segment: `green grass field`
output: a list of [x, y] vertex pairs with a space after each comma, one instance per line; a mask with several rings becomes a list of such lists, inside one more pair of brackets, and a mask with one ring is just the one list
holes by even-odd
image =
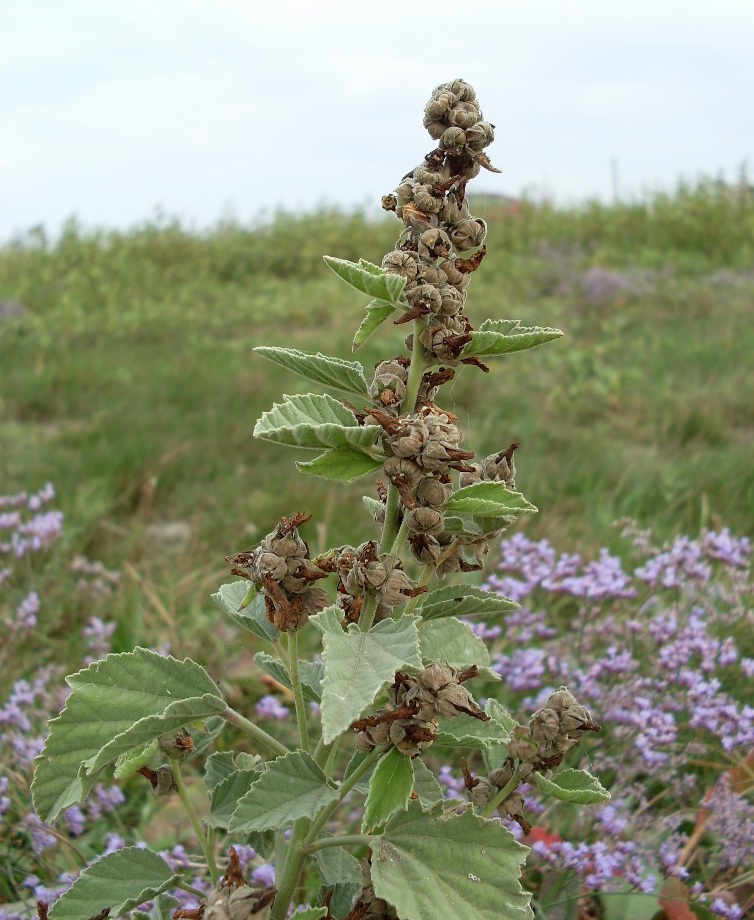
[[[310, 511], [312, 548], [368, 538], [374, 530], [359, 501], [369, 480], [342, 487], [295, 473], [296, 452], [257, 443], [251, 437], [255, 419], [284, 393], [305, 391], [307, 384], [251, 353], [255, 344], [276, 344], [346, 357], [366, 300], [340, 283], [322, 262], [321, 254], [379, 262], [398, 234], [395, 218], [371, 221], [361, 215], [324, 212], [298, 217], [282, 215], [256, 230], [227, 225], [200, 236], [168, 223], [121, 233], [84, 234], [72, 223], [54, 245], [38, 232], [0, 251], [0, 297], [25, 303], [27, 315], [0, 323], [0, 480], [5, 493], [54, 481], [67, 522], [61, 557], [77, 551], [152, 580], [175, 607], [202, 603], [224, 569], [224, 555], [249, 546], [284, 514]], [[471, 367], [442, 392], [442, 404], [456, 413], [468, 433], [466, 443], [481, 456], [518, 439], [518, 486], [542, 513], [525, 525], [530, 536], [546, 536], [566, 550], [591, 549], [615, 540], [612, 521], [629, 515], [664, 536], [722, 525], [750, 534], [754, 517], [754, 200], [749, 186], [704, 182], [639, 204], [556, 209], [547, 204], [478, 199], [472, 210], [489, 222], [488, 257], [470, 285], [468, 312], [477, 322], [488, 316], [561, 327], [567, 336], [540, 349], [495, 360], [488, 376]], [[144, 539], [149, 523], [187, 521], [194, 538], [176, 559]], [[402, 349], [403, 327], [384, 326], [357, 356], [367, 368]], [[141, 594], [121, 591], [119, 620], [130, 622], [124, 644], [139, 639]]]

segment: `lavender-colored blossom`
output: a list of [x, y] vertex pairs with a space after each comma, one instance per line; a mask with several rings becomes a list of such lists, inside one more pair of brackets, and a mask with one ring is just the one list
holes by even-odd
[[290, 712], [289, 708], [279, 702], [279, 701], [274, 695], [265, 695], [258, 700], [255, 707], [258, 716], [261, 718], [273, 719], [279, 721], [285, 720], [289, 716]]
[[71, 806], [65, 811], [63, 816], [68, 833], [74, 837], [79, 836], [83, 833], [85, 828], [86, 816], [82, 809], [78, 806]]
[[743, 908], [736, 904], [730, 904], [721, 898], [716, 898], [709, 907], [711, 911], [726, 920], [741, 920], [744, 916]]
[[105, 847], [102, 855], [107, 855], [125, 847], [127, 842], [119, 835], [115, 833], [107, 833], [105, 840]]
[[11, 632], [19, 632], [32, 629], [37, 625], [37, 615], [41, 606], [39, 595], [33, 590], [19, 603], [16, 609], [16, 615], [14, 620], [6, 620], [6, 624]]
[[275, 868], [273, 864], [264, 864], [257, 867], [251, 872], [251, 880], [254, 884], [266, 886], [272, 886], [275, 882]]
[[48, 827], [35, 813], [30, 812], [23, 818], [23, 823], [31, 839], [31, 844], [34, 854], [38, 856], [56, 844], [57, 839]]
[[85, 638], [89, 653], [84, 659], [84, 664], [89, 664], [107, 655], [111, 650], [111, 639], [117, 624], [105, 622], [96, 616], [92, 616], [81, 632]]

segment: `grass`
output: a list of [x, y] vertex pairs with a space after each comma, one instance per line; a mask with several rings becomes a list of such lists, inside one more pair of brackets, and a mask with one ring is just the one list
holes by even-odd
[[[29, 308], [27, 316], [0, 324], [0, 476], [6, 492], [54, 481], [66, 516], [69, 548], [118, 568], [127, 563], [170, 595], [186, 577], [220, 577], [226, 553], [248, 547], [283, 515], [305, 510], [315, 515], [310, 538], [317, 547], [369, 538], [373, 530], [358, 501], [370, 481], [341, 487], [294, 473], [294, 452], [256, 442], [251, 437], [255, 419], [284, 393], [306, 391], [307, 384], [251, 353], [255, 344], [284, 345], [346, 357], [366, 300], [340, 284], [322, 263], [321, 254], [379, 262], [397, 235], [396, 219], [372, 220], [359, 213], [322, 212], [296, 217], [282, 214], [257, 229], [225, 225], [198, 236], [171, 222], [144, 226], [127, 233], [85, 233], [72, 222], [54, 245], [39, 230], [0, 251], [0, 298], [17, 298]], [[469, 445], [481, 456], [519, 439], [519, 487], [543, 512], [526, 525], [531, 536], [546, 536], [562, 547], [591, 549], [614, 541], [613, 520], [630, 515], [664, 537], [714, 524], [750, 532], [754, 506], [754, 377], [751, 373], [754, 215], [751, 189], [744, 181], [733, 187], [709, 181], [640, 203], [559, 210], [547, 203], [479, 200], [472, 209], [489, 222], [488, 256], [469, 289], [471, 318], [506, 317], [563, 328], [567, 337], [543, 348], [495, 361], [489, 376], [471, 368], [441, 393], [441, 404], [459, 414]], [[151, 522], [188, 521], [195, 537], [178, 558], [148, 547], [144, 530]], [[366, 367], [401, 350], [405, 329], [384, 326], [358, 355]], [[142, 600], [134, 581], [119, 602], [123, 616]], [[588, 287], [598, 272], [613, 273], [605, 291]], [[127, 629], [124, 646], [138, 638]]]

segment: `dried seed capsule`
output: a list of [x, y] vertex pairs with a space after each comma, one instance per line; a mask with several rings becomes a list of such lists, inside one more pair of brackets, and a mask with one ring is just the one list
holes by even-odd
[[425, 122], [425, 127], [433, 140], [438, 140], [447, 128], [445, 121], [441, 120], [435, 120], [431, 121]]
[[476, 152], [480, 151], [489, 145], [494, 139], [494, 130], [492, 125], [485, 121], [481, 120], [476, 122], [474, 125], [466, 129], [467, 144], [470, 149]]
[[442, 182], [444, 177], [442, 173], [433, 170], [427, 167], [425, 163], [416, 167], [413, 172], [413, 178], [419, 183], [430, 186], [436, 183]]
[[422, 284], [410, 290], [406, 295], [406, 298], [411, 305], [422, 304], [432, 313], [439, 312], [442, 302], [439, 290], [433, 284]]
[[470, 465], [473, 471], [460, 473], [459, 484], [462, 488], [479, 482], [483, 480], [483, 474], [481, 464], [475, 463]]
[[473, 102], [458, 102], [448, 110], [445, 119], [449, 125], [458, 127], [465, 130], [470, 128], [478, 122], [480, 118], [480, 112], [478, 106]]
[[529, 724], [532, 736], [537, 741], [552, 741], [560, 732], [561, 725], [559, 714], [553, 709], [547, 708], [543, 708], [534, 713]]
[[425, 109], [425, 127], [428, 122], [442, 119], [450, 109], [454, 105], [458, 98], [454, 93], [450, 92], [445, 89], [438, 87], [433, 94]]
[[459, 127], [452, 126], [445, 129], [439, 139], [439, 146], [443, 149], [452, 154], [459, 155], [462, 153], [466, 143], [466, 133]]
[[406, 520], [408, 526], [412, 531], [436, 536], [443, 532], [444, 528], [444, 515], [440, 511], [427, 507], [420, 506], [407, 513]]
[[461, 221], [450, 229], [448, 234], [457, 251], [464, 252], [481, 246], [486, 236], [487, 230], [485, 222], [480, 219], [469, 219]]
[[475, 101], [477, 97], [474, 88], [463, 79], [458, 78], [444, 85], [443, 89], [454, 96], [459, 100], [464, 101], [471, 102]]
[[446, 483], [433, 476], [424, 476], [417, 485], [415, 494], [418, 502], [425, 506], [438, 508], [445, 504], [452, 494], [452, 487], [451, 483]]
[[465, 294], [450, 284], [445, 284], [439, 289], [440, 299], [440, 313], [445, 316], [454, 316], [462, 310], [465, 302]]
[[406, 278], [410, 281], [416, 278], [418, 257], [416, 253], [400, 250], [395, 250], [384, 256], [381, 263], [381, 267], [392, 274], [396, 274]]
[[435, 194], [431, 186], [417, 184], [414, 190], [414, 196], [413, 200], [416, 206], [426, 213], [435, 213], [439, 212], [443, 204], [443, 197]]

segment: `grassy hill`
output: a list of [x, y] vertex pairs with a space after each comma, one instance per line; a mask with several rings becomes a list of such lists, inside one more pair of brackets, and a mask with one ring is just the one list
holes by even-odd
[[[294, 473], [294, 452], [252, 441], [253, 422], [283, 394], [306, 390], [305, 383], [251, 353], [255, 344], [277, 344], [346, 357], [366, 299], [350, 292], [324, 267], [321, 254], [379, 262], [398, 234], [398, 221], [325, 211], [296, 217], [282, 214], [260, 227], [220, 226], [200, 236], [172, 223], [146, 225], [127, 233], [85, 233], [72, 222], [55, 244], [38, 231], [0, 251], [0, 300], [13, 298], [28, 307], [26, 315], [0, 322], [0, 479], [6, 492], [54, 481], [74, 548], [113, 565], [151, 566], [159, 556], [144, 541], [148, 524], [186, 521], [193, 535], [188, 552], [171, 564], [171, 575], [222, 570], [225, 553], [242, 548], [284, 514], [312, 512], [319, 542], [357, 539], [353, 527], [359, 497], [370, 483], [339, 487]], [[469, 432], [467, 443], [480, 455], [519, 439], [519, 487], [542, 511], [526, 528], [572, 549], [611, 543], [614, 519], [630, 515], [665, 536], [719, 523], [749, 533], [754, 515], [754, 323], [754, 199], [747, 183], [732, 186], [710, 181], [633, 204], [557, 209], [549, 204], [478, 199], [471, 210], [489, 222], [488, 257], [470, 285], [468, 312], [473, 319], [510, 317], [564, 329], [566, 337], [541, 349], [496, 360], [488, 376], [470, 367], [441, 397]], [[403, 327], [383, 327], [358, 356], [367, 368], [402, 349]], [[363, 539], [372, 533], [363, 515]]]

